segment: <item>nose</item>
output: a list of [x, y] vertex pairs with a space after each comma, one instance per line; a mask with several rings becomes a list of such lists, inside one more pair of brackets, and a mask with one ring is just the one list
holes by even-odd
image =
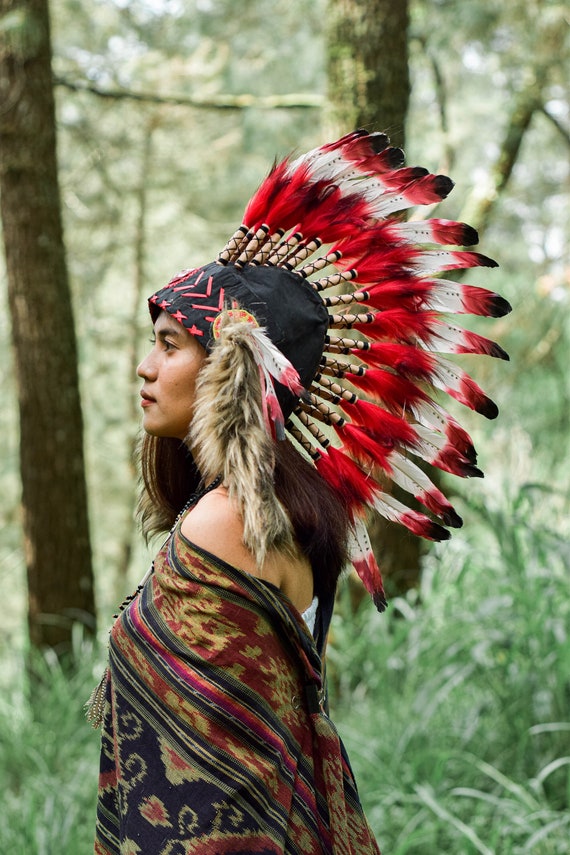
[[156, 367], [153, 358], [152, 350], [138, 365], [136, 371], [137, 375], [143, 379], [150, 381], [156, 378]]

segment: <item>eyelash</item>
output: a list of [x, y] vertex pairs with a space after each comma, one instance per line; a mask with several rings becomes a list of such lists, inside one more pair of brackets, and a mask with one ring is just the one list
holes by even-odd
[[[166, 339], [161, 339], [161, 343], [167, 352], [172, 349], [176, 349], [174, 343], [169, 341]], [[152, 345], [156, 345], [157, 341], [157, 337], [151, 337], [149, 340]]]

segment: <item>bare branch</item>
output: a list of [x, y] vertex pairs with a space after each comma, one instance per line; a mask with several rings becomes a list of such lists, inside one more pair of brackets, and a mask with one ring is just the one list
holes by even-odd
[[557, 118], [550, 113], [544, 105], [541, 105], [538, 109], [542, 112], [545, 117], [553, 124], [556, 129], [562, 136], [566, 142], [570, 147], [570, 131], [561, 124]]
[[304, 93], [294, 93], [261, 97], [250, 94], [232, 95], [212, 95], [207, 98], [178, 96], [165, 96], [149, 92], [136, 92], [124, 89], [109, 89], [101, 88], [85, 80], [70, 80], [64, 77], [54, 76], [54, 85], [63, 87], [76, 92], [87, 92], [101, 98], [120, 100], [127, 99], [147, 103], [190, 107], [204, 109], [239, 110], [253, 108], [266, 110], [281, 109], [320, 109], [324, 104], [324, 97], [318, 94]]
[[515, 103], [508, 121], [500, 151], [485, 185], [474, 188], [461, 214], [461, 219], [471, 223], [478, 230], [480, 237], [488, 225], [497, 202], [508, 183], [517, 160], [525, 134], [531, 123], [533, 116], [542, 106], [540, 88], [534, 79], [529, 86], [519, 94], [519, 97]]

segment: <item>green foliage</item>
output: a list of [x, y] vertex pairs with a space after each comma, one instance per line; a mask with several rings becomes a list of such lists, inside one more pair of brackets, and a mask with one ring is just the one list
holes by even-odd
[[[329, 648], [332, 715], [347, 746], [367, 814], [384, 851], [393, 855], [437, 855], [441, 852], [490, 855], [565, 855], [570, 827], [570, 717], [570, 602], [567, 595], [569, 569], [567, 497], [529, 485], [514, 494], [510, 502], [473, 501], [470, 539], [457, 538], [430, 556], [420, 592], [392, 602], [386, 615], [377, 615], [368, 604], [352, 615], [348, 588], [343, 590]], [[0, 851], [39, 855], [74, 855], [90, 851], [94, 822], [98, 738], [83, 718], [82, 706], [102, 669], [95, 655], [78, 644], [80, 669], [70, 676], [53, 659], [34, 662], [34, 681], [30, 688], [21, 655], [4, 653], [0, 673], [0, 784], [4, 797], [3, 822], [0, 827]]]
[[23, 654], [16, 652], [4, 656], [0, 677], [0, 785], [3, 796], [3, 819], [0, 825], [0, 851], [38, 855], [78, 855], [92, 851], [94, 833], [99, 737], [86, 723], [82, 707], [96, 681], [93, 651], [77, 643], [76, 650], [78, 660], [83, 663], [75, 674], [66, 673], [55, 657], [34, 660], [31, 678]]
[[567, 595], [569, 564], [566, 498], [528, 485], [508, 503], [473, 502], [481, 522], [471, 526], [469, 539], [457, 538], [429, 556], [420, 592], [392, 603], [387, 615], [376, 615], [367, 605], [354, 617], [346, 600], [335, 620], [329, 659], [335, 717], [347, 744], [370, 820], [386, 852], [430, 855], [441, 852], [561, 855], [566, 852], [570, 825], [570, 717], [570, 605]]
[[[469, 219], [469, 211], [487, 188], [490, 174], [496, 166], [518, 96], [537, 85], [544, 105], [534, 113], [508, 184], [502, 192], [482, 238], [481, 250], [500, 262], [499, 270], [469, 273], [465, 280], [500, 292], [513, 304], [513, 313], [497, 322], [466, 320], [469, 327], [498, 340], [511, 356], [511, 366], [479, 360], [474, 375], [502, 409], [498, 423], [483, 428], [471, 421], [478, 447], [484, 453], [483, 470], [505, 469], [504, 460], [515, 461], [510, 445], [516, 443], [534, 469], [525, 477], [565, 487], [568, 479], [559, 464], [567, 455], [570, 386], [566, 369], [570, 352], [569, 267], [568, 121], [570, 116], [564, 70], [570, 60], [570, 36], [563, 5], [555, 0], [501, 4], [488, 0], [467, 4], [458, 0], [418, 0], [412, 4], [411, 44], [413, 83], [407, 135], [408, 158], [449, 173], [457, 182], [454, 190], [437, 215]], [[473, 364], [464, 358], [463, 365], [470, 372]]]

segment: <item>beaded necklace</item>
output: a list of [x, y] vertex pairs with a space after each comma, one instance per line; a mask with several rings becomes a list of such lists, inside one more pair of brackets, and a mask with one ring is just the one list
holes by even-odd
[[[95, 729], [101, 727], [103, 722], [107, 681], [110, 675], [109, 666], [107, 666], [99, 683], [94, 689], [85, 705], [85, 716]], [[222, 476], [220, 475], [207, 486], [192, 494], [177, 516], [161, 548], [162, 549], [170, 539], [183, 515], [205, 495], [219, 486], [222, 481]], [[140, 593], [148, 580], [154, 572], [154, 560], [153, 560], [137, 588], [122, 601], [113, 617], [116, 621], [120, 615]]]

